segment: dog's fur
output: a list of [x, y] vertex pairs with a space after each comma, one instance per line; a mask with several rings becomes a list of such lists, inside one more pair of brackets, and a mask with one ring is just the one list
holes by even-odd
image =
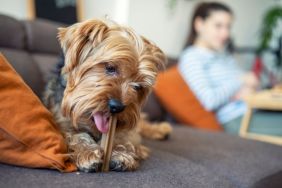
[[144, 159], [148, 157], [149, 151], [147, 147], [141, 145], [141, 138], [139, 133], [150, 138], [161, 139], [167, 136], [171, 132], [171, 127], [166, 123], [153, 126], [148, 123], [144, 118], [140, 118], [140, 110], [152, 88], [159, 70], [163, 67], [166, 60], [162, 51], [155, 45], [143, 37], [136, 34], [132, 29], [118, 25], [110, 21], [92, 20], [81, 22], [66, 28], [60, 28], [58, 36], [65, 55], [65, 60], [60, 73], [53, 77], [48, 84], [45, 94], [44, 102], [53, 114], [67, 143], [71, 157], [79, 169], [86, 172], [98, 171], [102, 163], [103, 152], [99, 145], [100, 144], [101, 134], [98, 130], [93, 119], [94, 113], [102, 113], [104, 118], [109, 116], [108, 101], [112, 98], [120, 100], [126, 107], [122, 112], [116, 114], [117, 118], [117, 128], [114, 142], [114, 146], [109, 169], [119, 171], [126, 171], [134, 170], [139, 166], [140, 160]]

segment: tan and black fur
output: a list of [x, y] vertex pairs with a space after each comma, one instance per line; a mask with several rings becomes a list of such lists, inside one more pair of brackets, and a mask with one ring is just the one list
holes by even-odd
[[59, 68], [58, 74], [56, 74], [48, 84], [45, 94], [44, 102], [53, 114], [67, 143], [71, 157], [79, 169], [86, 172], [98, 171], [102, 163], [103, 152], [100, 146], [101, 132], [99, 132], [93, 120], [93, 114], [98, 112], [103, 114], [103, 116], [110, 116], [108, 101], [113, 98], [118, 99], [125, 107], [123, 111], [116, 114], [117, 118], [117, 129], [114, 142], [114, 146], [109, 169], [117, 171], [128, 171], [137, 169], [141, 160], [146, 159], [149, 154], [149, 149], [141, 144], [141, 138], [140, 133], [146, 137], [157, 139], [161, 139], [167, 136], [171, 131], [169, 124], [165, 123], [153, 126], [143, 118], [140, 118], [141, 108], [150, 92], [155, 81], [158, 71], [163, 67], [166, 60], [162, 51], [155, 45], [136, 33], [131, 29], [108, 21], [94, 20], [89, 20], [84, 22], [75, 24], [69, 27], [59, 29], [58, 37], [64, 52], [65, 59]]

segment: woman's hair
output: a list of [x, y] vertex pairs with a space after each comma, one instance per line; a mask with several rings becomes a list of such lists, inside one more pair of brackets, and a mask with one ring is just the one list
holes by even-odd
[[228, 13], [233, 14], [231, 9], [227, 6], [221, 3], [215, 2], [203, 2], [198, 5], [195, 10], [192, 18], [190, 30], [188, 38], [186, 43], [184, 47], [185, 48], [193, 44], [194, 43], [197, 36], [197, 33], [195, 29], [195, 22], [196, 18], [200, 18], [204, 20], [210, 16], [212, 12], [217, 11], [224, 11]]

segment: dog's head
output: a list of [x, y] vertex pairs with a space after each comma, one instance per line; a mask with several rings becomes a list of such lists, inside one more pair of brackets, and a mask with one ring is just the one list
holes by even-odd
[[107, 132], [109, 126], [108, 122], [110, 114], [115, 114], [117, 117], [117, 129], [134, 127], [139, 119], [141, 107], [148, 95], [155, 81], [158, 70], [164, 66], [165, 57], [162, 51], [155, 45], [143, 37], [135, 33], [132, 29], [115, 24], [111, 22], [106, 22], [99, 20], [91, 20], [80, 23], [78, 23], [66, 28], [60, 28], [58, 37], [65, 54], [65, 65], [61, 71], [67, 82], [62, 103], [62, 110], [64, 115], [70, 118], [75, 126], [80, 123], [96, 125], [96, 128], [103, 133]]

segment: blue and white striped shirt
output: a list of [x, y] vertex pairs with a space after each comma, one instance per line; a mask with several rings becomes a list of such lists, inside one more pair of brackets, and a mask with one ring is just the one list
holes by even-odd
[[244, 114], [246, 107], [245, 103], [242, 101], [235, 101], [231, 99], [240, 88], [242, 84], [240, 78], [243, 73], [237, 65], [233, 57], [226, 53], [218, 53], [211, 51], [207, 49], [191, 46], [186, 49], [181, 56], [178, 66], [179, 71], [184, 80], [194, 93], [195, 95], [206, 110], [215, 112], [218, 119], [221, 124], [224, 124]]

